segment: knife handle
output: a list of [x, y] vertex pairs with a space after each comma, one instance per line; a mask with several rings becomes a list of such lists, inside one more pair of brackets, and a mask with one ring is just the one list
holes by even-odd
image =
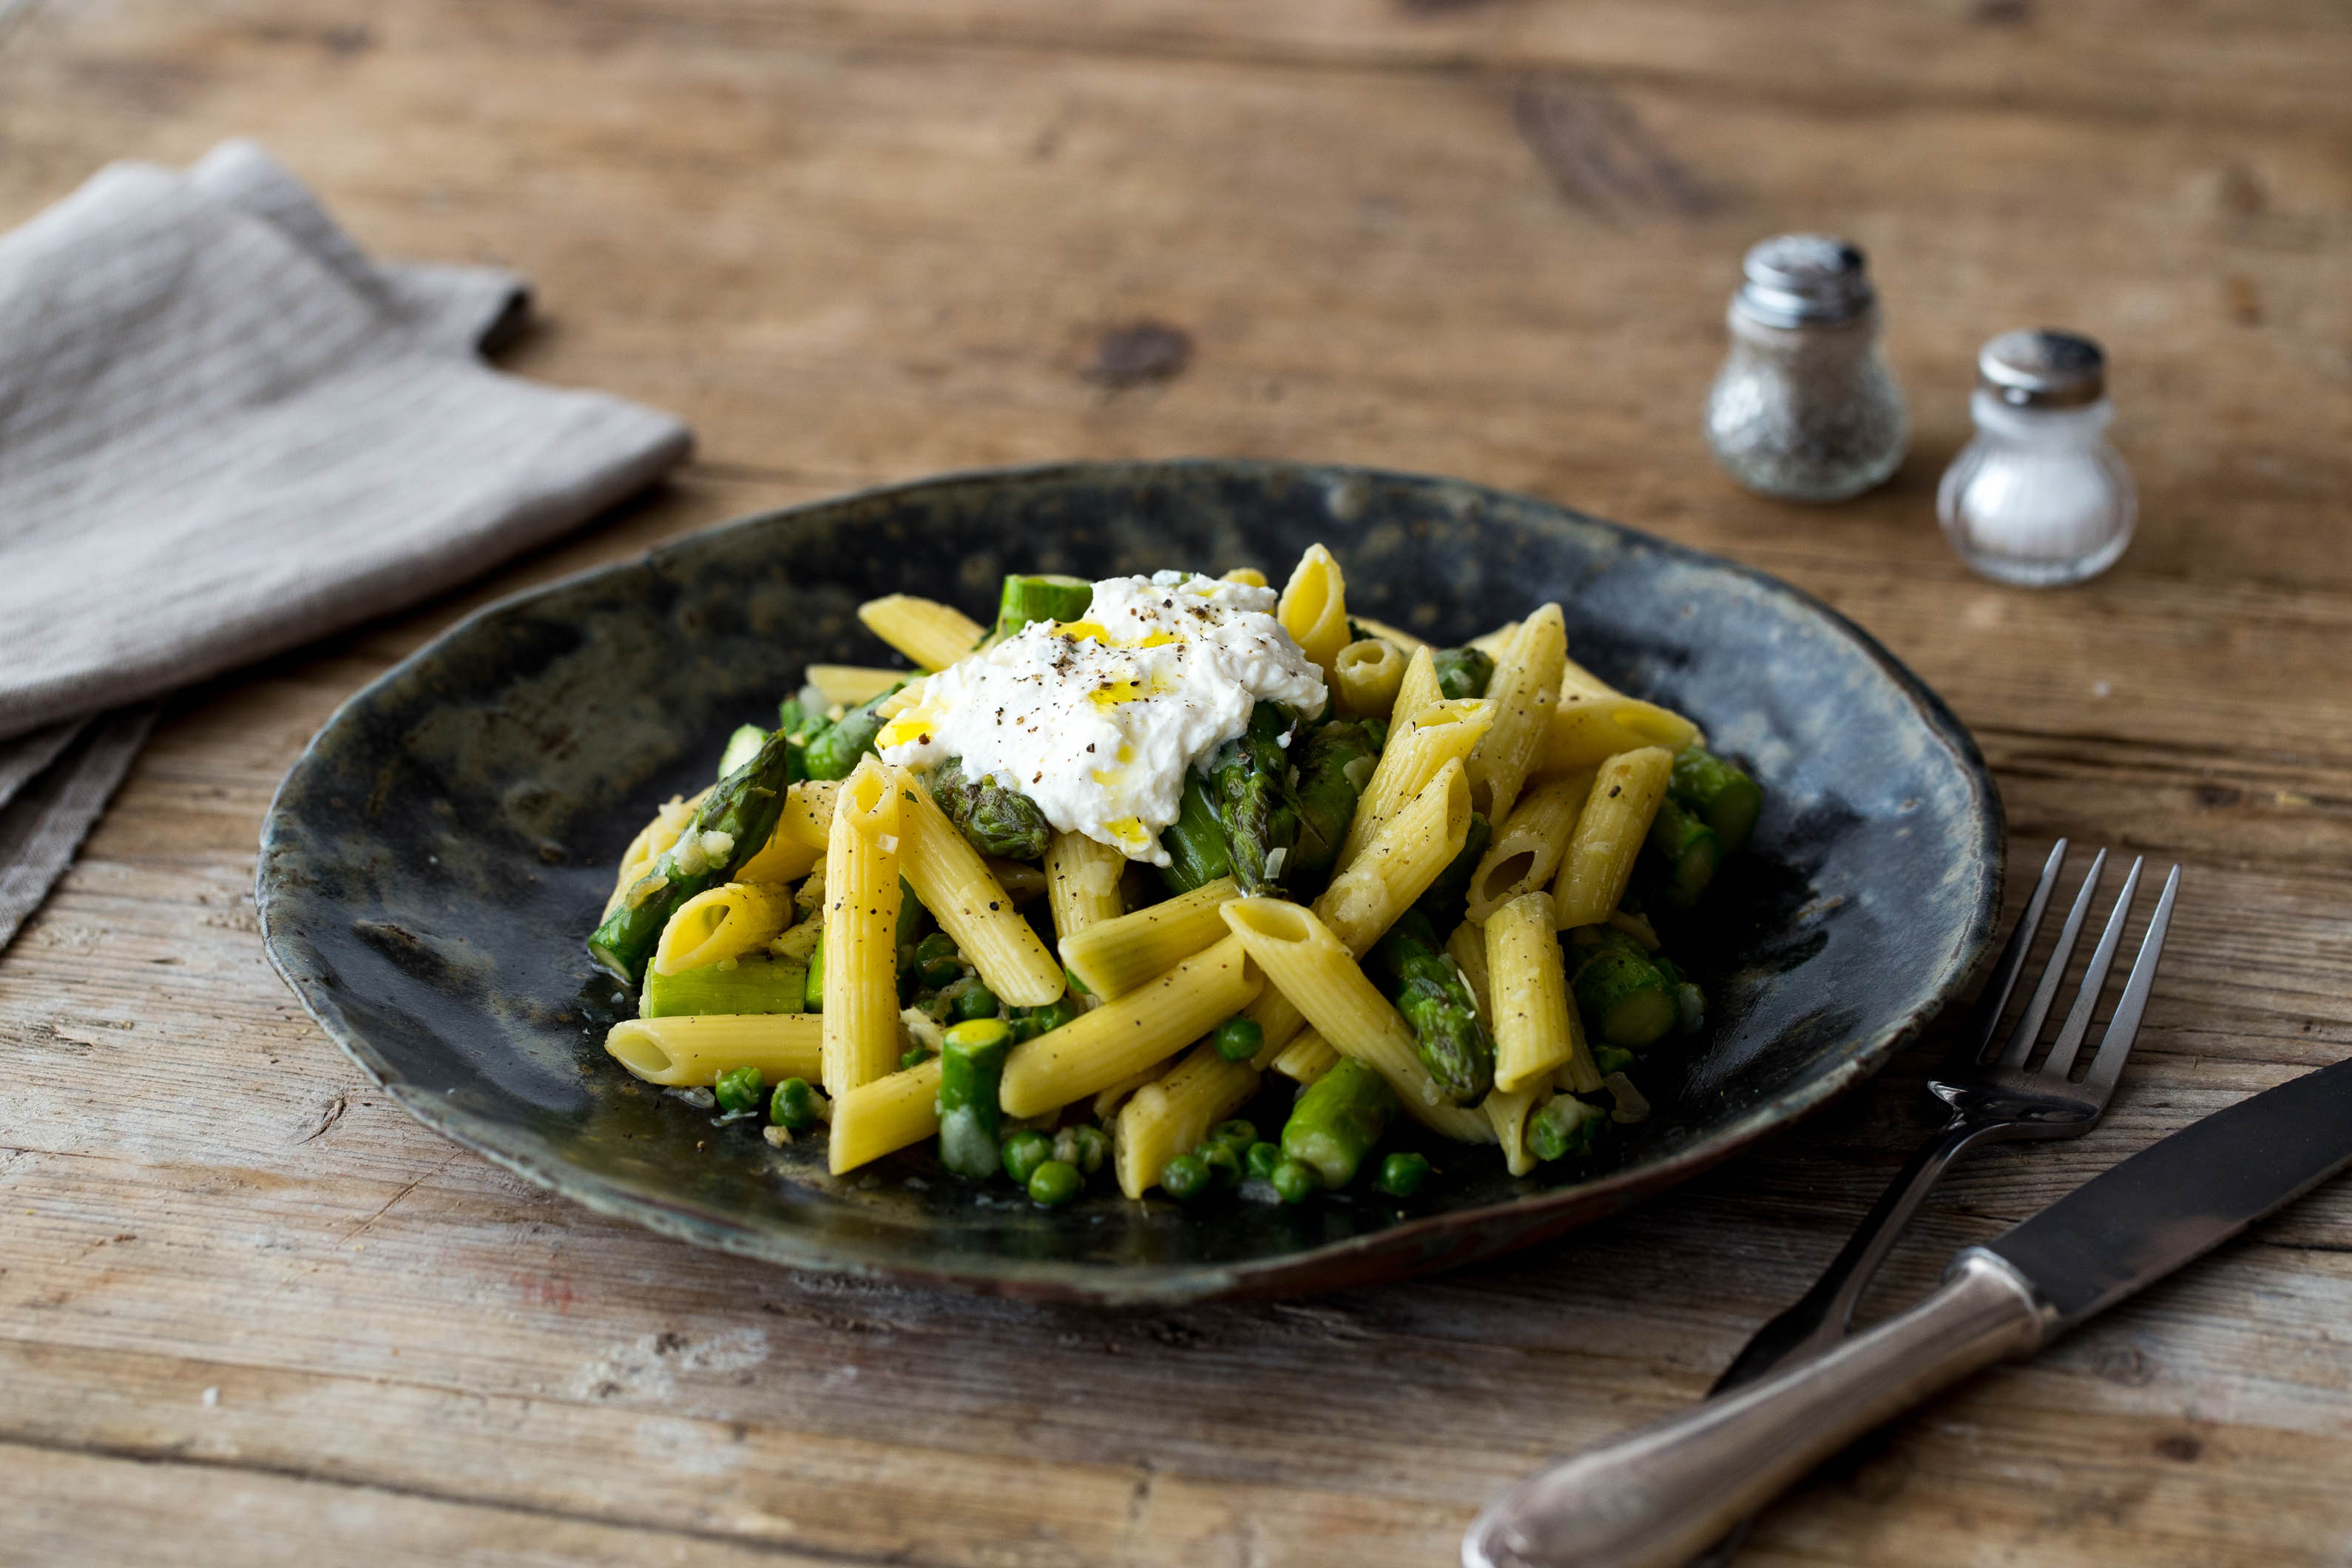
[[1601, 1448], [1556, 1462], [1517, 1484], [1478, 1517], [1463, 1541], [1464, 1568], [1673, 1568], [1857, 1436], [1990, 1362], [2038, 1347], [2053, 1321], [2023, 1278], [1992, 1254], [1972, 1249], [1963, 1254], [1937, 1292], [1915, 1307], [1814, 1360], [1696, 1406]]

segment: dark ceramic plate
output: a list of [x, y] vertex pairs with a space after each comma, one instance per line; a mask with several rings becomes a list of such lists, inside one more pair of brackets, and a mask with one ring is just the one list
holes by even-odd
[[[1973, 742], [1933, 693], [1867, 637], [1812, 599], [1759, 574], [1538, 500], [1444, 479], [1270, 463], [1198, 461], [1072, 466], [939, 479], [750, 519], [482, 611], [351, 700], [282, 784], [264, 831], [257, 896], [270, 957], [330, 1035], [422, 1121], [541, 1184], [669, 1235], [791, 1266], [878, 1273], [1108, 1304], [1335, 1288], [1467, 1261], [1559, 1234], [1693, 1174], [1863, 1080], [1954, 993], [1987, 939], [1999, 900], [2001, 826], [1998, 799]], [[1227, 1199], [1191, 1210], [1097, 1194], [1057, 1213], [955, 1183], [914, 1152], [834, 1180], [815, 1142], [782, 1151], [632, 1081], [601, 1050], [605, 999], [583, 951], [625, 843], [662, 800], [702, 787], [731, 728], [772, 713], [807, 662], [881, 662], [853, 611], [865, 597], [907, 590], [984, 610], [1007, 569], [1108, 574], [1253, 563], [1277, 574], [1317, 540], [1341, 557], [1351, 607], [1442, 642], [1465, 639], [1551, 598], [1566, 605], [1573, 652], [1604, 679], [1694, 715], [1719, 748], [1748, 760], [1769, 793], [1756, 843], [1712, 901], [1736, 912], [1696, 955], [1713, 1005], [1703, 1045], [1645, 1063], [1642, 1081], [1659, 1109], [1602, 1175], [1508, 1177], [1492, 1151], [1460, 1152], [1411, 1205], [1342, 1196], [1292, 1208]]]

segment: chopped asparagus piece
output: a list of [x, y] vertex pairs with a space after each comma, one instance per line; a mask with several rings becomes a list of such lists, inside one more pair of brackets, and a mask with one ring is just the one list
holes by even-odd
[[[1400, 1107], [1395, 1092], [1378, 1072], [1355, 1058], [1343, 1057], [1327, 1074], [1299, 1097], [1283, 1131], [1280, 1146], [1286, 1162], [1298, 1162], [1311, 1169], [1326, 1188], [1343, 1188], [1352, 1178]], [[1281, 1167], [1275, 1172], [1278, 1188]]]
[[1658, 854], [1664, 869], [1664, 893], [1666, 903], [1685, 910], [1695, 905], [1716, 872], [1724, 850], [1720, 837], [1672, 797], [1661, 802], [1648, 837], [1648, 846]]
[[1695, 743], [1675, 755], [1668, 792], [1719, 837], [1724, 853], [1737, 853], [1747, 845], [1760, 811], [1763, 793], [1751, 777], [1735, 764]]
[[1090, 606], [1092, 585], [1084, 579], [1056, 574], [1007, 575], [1003, 581], [993, 636], [999, 640], [1014, 636], [1029, 624], [1039, 621], [1073, 622], [1082, 618]]
[[1244, 734], [1221, 747], [1209, 764], [1209, 785], [1234, 879], [1245, 896], [1279, 896], [1298, 835], [1298, 813], [1287, 781], [1297, 726], [1289, 714], [1275, 703], [1257, 702]]
[[1171, 865], [1161, 869], [1160, 875], [1172, 894], [1185, 893], [1232, 873], [1231, 859], [1205, 779], [1198, 770], [1187, 770], [1178, 820], [1160, 834], [1160, 845], [1171, 858]]
[[937, 1100], [940, 1120], [940, 1148], [941, 1163], [952, 1173], [976, 1180], [986, 1180], [1003, 1167], [998, 1134], [1003, 1118], [998, 1097], [1005, 1058], [1012, 1045], [1012, 1031], [1003, 1022], [991, 1019], [960, 1024], [945, 1034]]
[[1464, 647], [1436, 650], [1433, 657], [1441, 692], [1445, 699], [1482, 698], [1486, 695], [1496, 667], [1493, 658], [1476, 647]]
[[1475, 999], [1456, 963], [1444, 951], [1428, 921], [1414, 909], [1398, 921], [1368, 954], [1366, 971], [1391, 998], [1413, 1031], [1418, 1053], [1441, 1089], [1457, 1104], [1475, 1104], [1492, 1089], [1495, 1059], [1493, 1039], [1479, 1019]]
[[845, 712], [841, 719], [805, 737], [803, 756], [809, 778], [823, 780], [845, 779], [862, 756], [877, 750], [876, 739], [886, 721], [877, 710], [903, 686], [903, 681]]
[[1308, 732], [1300, 753], [1296, 795], [1298, 826], [1295, 849], [1285, 872], [1319, 873], [1331, 866], [1357, 809], [1364, 787], [1376, 765], [1381, 747], [1366, 722], [1357, 721], [1342, 721], [1318, 725]]
[[1527, 1147], [1541, 1161], [1554, 1161], [1574, 1154], [1592, 1153], [1608, 1124], [1608, 1111], [1565, 1093], [1555, 1095], [1530, 1118], [1526, 1135]]
[[704, 1015], [797, 1014], [805, 1011], [806, 966], [785, 959], [749, 956], [736, 960], [732, 967], [707, 965], [666, 975], [652, 970], [646, 974], [639, 1011], [644, 1017]]

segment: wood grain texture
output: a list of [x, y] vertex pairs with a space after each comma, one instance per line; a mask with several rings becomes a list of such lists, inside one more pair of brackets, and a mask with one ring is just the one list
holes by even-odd
[[[538, 284], [543, 317], [509, 367], [661, 403], [696, 423], [702, 457], [667, 489], [478, 587], [181, 699], [73, 874], [0, 966], [0, 1562], [1441, 1563], [1481, 1501], [1532, 1463], [1695, 1398], [1755, 1324], [1802, 1289], [1928, 1123], [1927, 1044], [1793, 1139], [1563, 1245], [1409, 1287], [1304, 1301], [1115, 1318], [783, 1273], [678, 1246], [562, 1205], [415, 1127], [324, 1041], [262, 961], [250, 900], [255, 837], [276, 780], [341, 697], [479, 603], [741, 511], [942, 468], [1076, 456], [1233, 453], [1366, 461], [1527, 489], [1758, 564], [1818, 595], [1880, 637], [1952, 701], [2000, 774], [2022, 865], [2061, 833], [2186, 862], [2183, 904], [2138, 1054], [2109, 1122], [2079, 1143], [1990, 1152], [1963, 1168], [1900, 1250], [1872, 1310], [1925, 1288], [1942, 1259], [2186, 1121], [2352, 1049], [2352, 680], [2351, 26], [2320, 0], [1755, 5], [1739, 0], [1104, 0], [1099, 5], [461, 0], [54, 0], [0, 13], [0, 222], [22, 220], [114, 155], [186, 161], [228, 133], [261, 136], [383, 253], [505, 261]], [[2351, 1194], [2333, 1187], [2063, 1343], [1899, 1422], [1773, 1510], [1744, 1561], [1777, 1564], [2343, 1563], [2352, 1552]], [[1696, 430], [1739, 247], [1790, 226], [1838, 226], [1871, 248], [1918, 437], [1894, 484], [1845, 508], [1785, 509], [1738, 493], [1710, 467]], [[1967, 576], [1932, 526], [1933, 478], [1965, 436], [1969, 356], [1993, 330], [2048, 320], [2102, 335], [2143, 500], [2142, 538], [2109, 578], [2066, 594], [2019, 594]]]

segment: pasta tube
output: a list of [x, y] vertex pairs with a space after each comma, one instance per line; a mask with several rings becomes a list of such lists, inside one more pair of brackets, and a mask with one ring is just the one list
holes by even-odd
[[1623, 895], [1635, 859], [1664, 794], [1672, 765], [1671, 754], [1654, 746], [1621, 753], [1602, 762], [1562, 859], [1553, 893], [1561, 929], [1606, 921]]
[[802, 781], [787, 787], [783, 810], [767, 845], [738, 871], [740, 881], [777, 883], [796, 880], [814, 868], [827, 852], [835, 797], [841, 784], [836, 781]]
[[1408, 1112], [1436, 1131], [1468, 1142], [1491, 1142], [1494, 1130], [1483, 1114], [1451, 1105], [1420, 1059], [1411, 1027], [1366, 976], [1341, 941], [1309, 910], [1284, 900], [1260, 898], [1235, 900], [1223, 907], [1223, 917], [1273, 985], [1287, 996], [1330, 1047], [1375, 1068], [1395, 1089]]
[[1036, 1115], [1095, 1093], [1169, 1056], [1240, 1011], [1256, 996], [1264, 982], [1251, 968], [1240, 944], [1229, 938], [1181, 963], [1147, 984], [1014, 1047], [1007, 1060], [1000, 1095], [1003, 1110], [1013, 1117]]
[[730, 882], [694, 896], [675, 910], [662, 931], [652, 963], [653, 971], [667, 976], [762, 950], [793, 921], [793, 900], [782, 885]]
[[1239, 895], [1232, 878], [1224, 877], [1185, 893], [1110, 921], [1099, 922], [1059, 942], [1062, 962], [1092, 994], [1106, 1000], [1124, 994], [1186, 958], [1223, 941], [1228, 932], [1217, 910], [1222, 904]]
[[914, 595], [893, 595], [863, 603], [857, 611], [860, 621], [876, 636], [925, 670], [942, 670], [973, 650], [986, 634], [984, 628], [950, 606]]
[[604, 1048], [639, 1079], [669, 1087], [709, 1086], [722, 1073], [746, 1067], [757, 1068], [770, 1083], [795, 1077], [814, 1080], [821, 1077], [822, 1031], [819, 1018], [804, 1014], [708, 1015], [633, 1019], [616, 1024], [608, 1032]]
[[900, 847], [899, 869], [919, 899], [977, 970], [991, 992], [1014, 1006], [1042, 1006], [1060, 997], [1066, 986], [1061, 968], [988, 869], [981, 856], [933, 802], [921, 780], [904, 773], [898, 786]]
[[1494, 835], [1487, 850], [1472, 875], [1467, 898], [1468, 919], [1481, 924], [1505, 903], [1550, 883], [1592, 785], [1593, 771], [1586, 768], [1570, 775], [1542, 781], [1526, 792]]
[[907, 671], [871, 667], [811, 664], [804, 669], [804, 682], [817, 689], [827, 703], [851, 707], [866, 703], [899, 685], [909, 678]]
[[1465, 646], [1475, 648], [1498, 660], [1513, 637], [1517, 635], [1522, 624], [1518, 621], [1510, 621], [1485, 635], [1472, 639]]
[[1265, 574], [1257, 568], [1244, 566], [1229, 570], [1222, 574], [1222, 581], [1247, 586], [1264, 588], [1269, 584]]
[[1272, 1064], [1274, 1069], [1303, 1085], [1313, 1085], [1339, 1058], [1339, 1053], [1312, 1030], [1304, 1030], [1276, 1056]]
[[1449, 762], [1466, 757], [1489, 731], [1496, 710], [1486, 700], [1442, 700], [1431, 703], [1392, 727], [1334, 864], [1335, 874], [1344, 874], [1387, 821], [1412, 799]]
[[1471, 753], [1468, 763], [1474, 805], [1494, 821], [1505, 821], [1544, 748], [1559, 698], [1566, 658], [1564, 618], [1558, 604], [1548, 604], [1522, 623], [1497, 659], [1486, 699], [1494, 705], [1494, 723]]
[[1277, 606], [1277, 621], [1329, 681], [1332, 678], [1337, 655], [1350, 640], [1345, 607], [1344, 575], [1337, 561], [1322, 544], [1308, 546], [1282, 592]]
[[1524, 894], [1497, 910], [1486, 925], [1486, 966], [1492, 989], [1496, 1089], [1508, 1094], [1547, 1081], [1554, 1070], [1580, 1057], [1591, 1067], [1590, 1050], [1583, 1050], [1574, 1010], [1569, 1005], [1564, 965], [1550, 895], [1540, 890]]
[[1463, 763], [1450, 760], [1380, 831], [1360, 857], [1315, 900], [1314, 910], [1354, 958], [1361, 958], [1462, 850], [1470, 819], [1469, 789]]
[[1473, 996], [1480, 1019], [1491, 1031], [1494, 1020], [1494, 1005], [1486, 950], [1486, 935], [1482, 928], [1465, 920], [1445, 941], [1446, 952], [1461, 971]]
[[1333, 674], [1337, 683], [1339, 712], [1347, 716], [1387, 719], [1391, 714], [1406, 669], [1405, 658], [1396, 647], [1378, 637], [1350, 642], [1335, 656]]
[[1160, 1172], [1169, 1160], [1197, 1146], [1215, 1124], [1246, 1103], [1257, 1088], [1260, 1074], [1248, 1064], [1223, 1061], [1211, 1044], [1202, 1043], [1163, 1077], [1139, 1087], [1120, 1111], [1113, 1142], [1115, 1170], [1123, 1194], [1137, 1200], [1159, 1183]]
[[675, 796], [657, 810], [656, 817], [641, 829], [625, 850], [613, 894], [609, 899], [604, 913], [608, 917], [634, 886], [676, 842], [693, 817], [704, 796], [710, 793], [707, 789], [689, 800]]
[[901, 900], [899, 879], [900, 773], [869, 756], [862, 761], [838, 791], [824, 869], [826, 895], [822, 990], [824, 1087], [836, 1097], [889, 1074], [899, 1055], [896, 931]]
[[1391, 717], [1392, 740], [1395, 725], [1414, 716], [1432, 704], [1444, 700], [1444, 695], [1434, 660], [1434, 651], [1424, 646], [1414, 650], [1407, 658], [1405, 670], [1391, 708]]
[[1063, 942], [1098, 923], [1119, 918], [1125, 911], [1120, 885], [1128, 862], [1120, 851], [1080, 833], [1054, 832], [1050, 838], [1044, 862], [1047, 895], [1056, 937]]
[[1533, 1111], [1550, 1093], [1549, 1084], [1539, 1084], [1507, 1094], [1498, 1089], [1489, 1094], [1478, 1109], [1486, 1115], [1505, 1156], [1507, 1170], [1514, 1177], [1529, 1174], [1539, 1163], [1527, 1143], [1528, 1124]]
[[1676, 753], [1701, 739], [1698, 727], [1685, 717], [1656, 705], [1620, 694], [1595, 681], [1586, 688], [1572, 676], [1565, 682], [1547, 733], [1541, 765], [1547, 771], [1559, 772], [1595, 766], [1611, 755], [1654, 745]]
[[836, 1175], [938, 1133], [940, 1123], [937, 1101], [941, 1071], [941, 1058], [934, 1057], [913, 1068], [893, 1072], [845, 1092], [833, 1091], [828, 1169]]
[[1109, 1124], [1125, 1102], [1140, 1088], [1166, 1075], [1171, 1067], [1173, 1058], [1170, 1058], [1155, 1064], [1097, 1092], [1094, 1100], [1093, 1107], [1097, 1120]]

